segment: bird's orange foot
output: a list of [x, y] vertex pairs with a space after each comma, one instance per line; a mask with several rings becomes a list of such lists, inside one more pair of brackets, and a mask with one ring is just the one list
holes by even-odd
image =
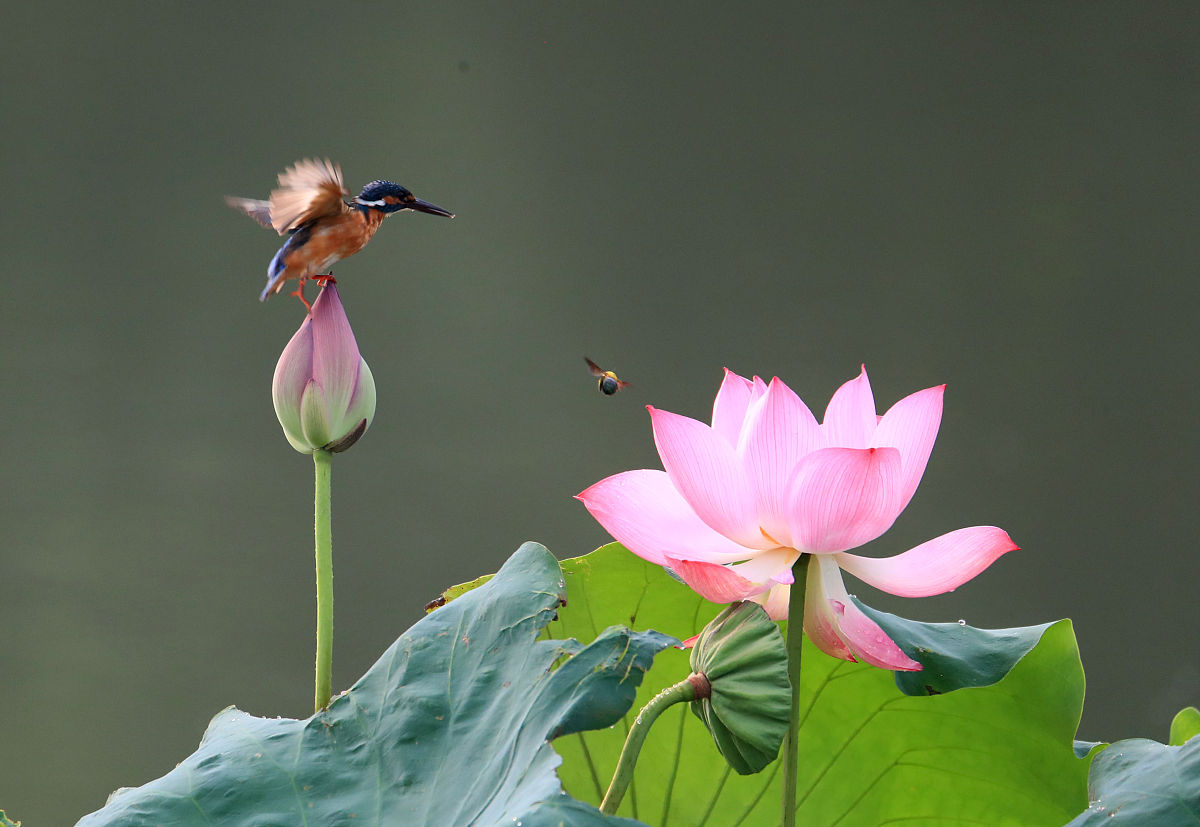
[[303, 277], [299, 279], [297, 289], [289, 294], [296, 297], [305, 305], [307, 312], [311, 313], [312, 308], [310, 303], [306, 299], [303, 292], [306, 281]]
[[318, 275], [312, 277], [322, 288], [327, 284], [336, 284], [337, 280], [333, 276], [332, 272], [326, 274]]

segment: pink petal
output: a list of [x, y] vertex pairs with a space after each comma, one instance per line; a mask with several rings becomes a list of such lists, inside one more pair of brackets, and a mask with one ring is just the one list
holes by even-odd
[[924, 668], [920, 663], [908, 657], [883, 630], [852, 601], [848, 600], [845, 604], [838, 606], [836, 601], [830, 601], [833, 608], [841, 614], [840, 631], [847, 645], [860, 661], [879, 667], [896, 671], [920, 671]]
[[[841, 639], [837, 625], [838, 615], [830, 609], [820, 610], [819, 601], [815, 600], [810, 592], [806, 599], [803, 623], [805, 632], [817, 647], [818, 649], [832, 657], [852, 662], [858, 662], [858, 659]], [[828, 606], [828, 600], [820, 605]], [[784, 612], [786, 620], [786, 607]]]
[[301, 433], [301, 424], [299, 409], [304, 392], [312, 376], [313, 340], [311, 317], [306, 317], [288, 343], [276, 365], [272, 386], [274, 404], [287, 433]]
[[300, 414], [301, 432], [307, 445], [312, 446], [321, 446], [327, 444], [333, 439], [332, 426], [327, 396], [319, 382], [313, 378], [307, 384], [300, 403]]
[[762, 605], [772, 620], [783, 620], [787, 619], [790, 596], [790, 586], [777, 584], [772, 586], [769, 591], [751, 598]]
[[881, 628], [855, 605], [847, 593], [836, 561], [830, 556], [815, 555], [809, 565], [808, 586], [805, 603], [804, 630], [819, 648], [831, 656], [853, 661], [860, 661], [886, 669], [906, 671], [918, 671], [922, 669], [921, 664], [909, 658]]
[[844, 553], [833, 555], [841, 567], [861, 580], [881, 590], [904, 597], [920, 597], [936, 595], [951, 591], [976, 576], [1002, 555], [1018, 548], [1003, 529], [989, 526], [976, 526], [957, 530], [933, 539], [899, 555], [887, 558], [870, 558]]
[[820, 426], [803, 401], [779, 379], [771, 380], [767, 393], [750, 405], [738, 450], [747, 474], [756, 493], [758, 522], [762, 530], [780, 545], [792, 546], [787, 518], [789, 504], [788, 485], [801, 459], [807, 454], [823, 446]]
[[716, 563], [744, 560], [755, 552], [737, 545], [702, 522], [674, 487], [665, 472], [654, 470], [636, 470], [614, 475], [591, 486], [576, 497], [614, 538], [635, 554], [656, 564], [665, 565], [667, 555], [705, 560]]
[[[820, 650], [833, 657], [854, 662], [858, 661], [849, 648], [842, 640], [839, 629], [840, 617], [832, 608], [822, 576], [821, 557], [816, 555], [809, 562], [805, 597], [804, 616], [802, 620], [804, 631]], [[837, 584], [833, 584], [833, 597], [837, 598], [840, 594]], [[844, 591], [843, 584], [840, 591]]]
[[695, 420], [651, 407], [650, 411], [655, 441], [666, 471], [675, 487], [703, 522], [740, 545], [752, 548], [767, 548], [775, 544], [764, 538], [759, 530], [754, 492], [732, 446], [708, 426]]
[[858, 377], [843, 384], [835, 393], [827, 406], [822, 425], [827, 445], [854, 448], [865, 448], [870, 446], [870, 440], [878, 421], [872, 393], [865, 369], [863, 364]]
[[[351, 416], [357, 415], [364, 403], [364, 395], [369, 393], [373, 397], [375, 393], [374, 379], [369, 367], [365, 360], [360, 358], [359, 366], [351, 396], [347, 406], [347, 414]], [[375, 407], [372, 401], [368, 419], [373, 419]]]
[[789, 548], [776, 548], [765, 551], [755, 552], [754, 556], [744, 562], [735, 564], [732, 568], [739, 576], [759, 584], [764, 591], [773, 582], [790, 583], [792, 579], [791, 568], [799, 556], [799, 552]]
[[362, 358], [335, 285], [330, 281], [323, 288], [313, 304], [311, 313], [313, 345], [312, 374], [324, 391], [329, 409], [340, 413], [348, 409], [358, 381], [358, 369]]
[[763, 585], [744, 578], [728, 567], [714, 564], [680, 559], [668, 559], [667, 565], [690, 587], [703, 598], [714, 603], [725, 604], [748, 598], [765, 592]]
[[726, 368], [724, 378], [713, 404], [712, 429], [725, 438], [732, 447], [737, 445], [748, 405], [751, 400], [753, 383]]
[[901, 459], [895, 448], [825, 448], [810, 454], [802, 460], [790, 492], [789, 525], [794, 547], [804, 552], [835, 552], [857, 547], [879, 536], [890, 527], [899, 513]]
[[914, 393], [898, 401], [881, 418], [870, 443], [871, 447], [894, 447], [900, 450], [901, 456], [902, 492], [901, 511], [911, 499], [921, 479], [937, 435], [942, 414], [945, 384]]

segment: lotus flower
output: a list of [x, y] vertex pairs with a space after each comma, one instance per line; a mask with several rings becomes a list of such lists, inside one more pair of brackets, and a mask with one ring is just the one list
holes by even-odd
[[750, 381], [727, 370], [714, 404], [711, 425], [649, 406], [655, 442], [665, 470], [631, 470], [600, 481], [577, 496], [604, 528], [633, 553], [671, 570], [702, 597], [721, 604], [747, 598], [763, 604], [772, 619], [786, 618], [793, 565], [802, 553], [814, 555], [807, 570], [804, 630], [818, 647], [831, 656], [897, 670], [921, 669], [849, 597], [840, 572], [844, 569], [874, 587], [900, 596], [917, 597], [946, 593], [974, 577], [1004, 553], [1017, 548], [1003, 529], [985, 526], [958, 529], [891, 558], [873, 558], [847, 553], [883, 535], [910, 501], [925, 469], [940, 424], [944, 385], [912, 393], [878, 417], [864, 365], [858, 377], [845, 383], [833, 396], [820, 424], [801, 399], [779, 379]]
[[376, 401], [375, 385], [370, 369], [362, 358], [334, 282], [328, 279], [299, 329], [286, 346], [276, 366], [272, 388], [274, 407], [287, 439], [296, 450], [306, 454], [321, 450], [336, 452], [349, 448], [365, 431], [374, 416]]

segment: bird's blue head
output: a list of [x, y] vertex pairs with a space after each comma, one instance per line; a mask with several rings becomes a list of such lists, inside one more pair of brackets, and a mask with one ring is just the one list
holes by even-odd
[[406, 209], [410, 209], [435, 215], [453, 218], [455, 214], [443, 208], [417, 198], [406, 188], [390, 181], [376, 180], [367, 184], [355, 199], [355, 203], [361, 210], [374, 209], [387, 214]]

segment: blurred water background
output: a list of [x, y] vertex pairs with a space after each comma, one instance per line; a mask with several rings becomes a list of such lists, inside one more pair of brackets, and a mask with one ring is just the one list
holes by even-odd
[[[889, 555], [962, 525], [1000, 524], [1023, 546], [953, 595], [910, 601], [850, 585], [867, 603], [911, 617], [1005, 627], [1072, 617], [1090, 681], [1080, 738], [1165, 737], [1172, 713], [1200, 699], [1196, 413], [1200, 96], [1200, 8], [1191, 3], [927, 4], [631, 3], [157, 4], [9, 3], [2, 67], [3, 307], [3, 544], [0, 548], [0, 806], [29, 825], [66, 824], [101, 806], [111, 789], [157, 778], [194, 749], [209, 718], [230, 703], [258, 715], [304, 716], [310, 711], [313, 637], [311, 462], [286, 445], [269, 403], [274, 360], [303, 317], [295, 299], [255, 300], [279, 239], [223, 205], [225, 193], [264, 197], [285, 165], [314, 154], [339, 160], [352, 190], [386, 177], [459, 214], [453, 222], [414, 214], [390, 219], [366, 251], [335, 268], [342, 296], [380, 390], [377, 420], [362, 442], [334, 462], [335, 690], [347, 687], [444, 587], [495, 570], [524, 539], [540, 540], [561, 558], [583, 554], [609, 539], [571, 496], [604, 475], [658, 466], [644, 404], [706, 419], [723, 368], [787, 380], [816, 410], [866, 362], [880, 411], [910, 391], [948, 382], [943, 428], [920, 490], [894, 528], [865, 552]], [[634, 385], [602, 398], [582, 363], [586, 353]]]

